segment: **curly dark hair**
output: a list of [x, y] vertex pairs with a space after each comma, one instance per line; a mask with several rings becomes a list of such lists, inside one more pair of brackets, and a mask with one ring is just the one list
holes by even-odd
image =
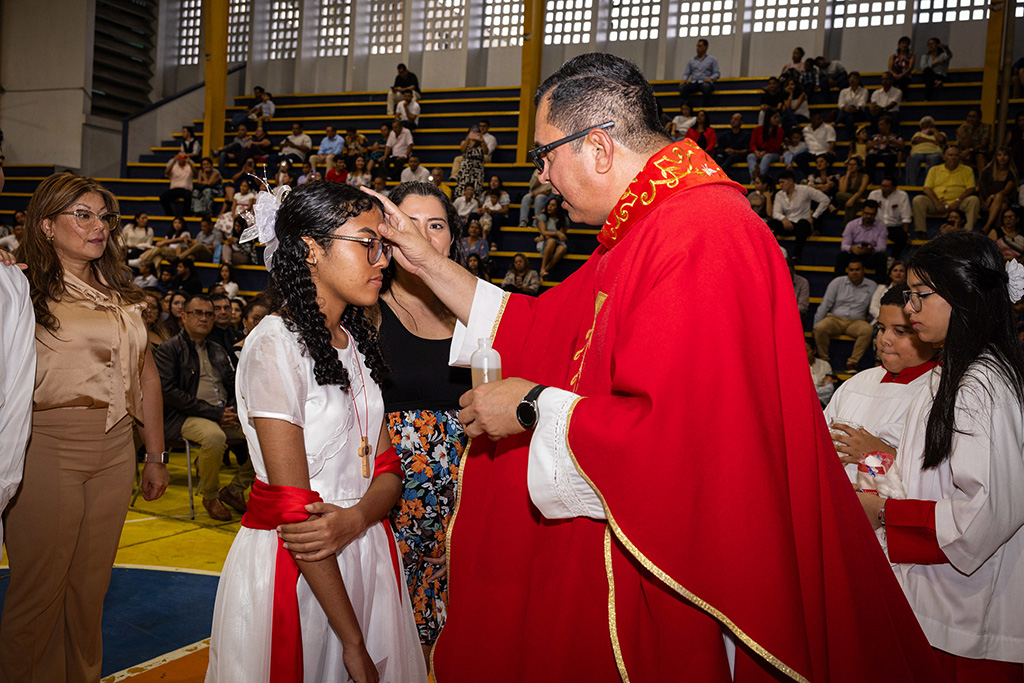
[[[444, 209], [449, 230], [452, 240], [448, 255], [450, 260], [464, 265], [464, 260], [462, 240], [462, 220], [454, 206], [442, 190], [431, 183], [423, 182], [407, 182], [401, 184], [389, 193], [388, 199], [398, 207], [409, 196], [431, 197], [438, 200]], [[396, 264], [393, 259], [383, 273], [384, 278], [381, 293], [387, 292], [394, 279]]]
[[[302, 237], [309, 237], [326, 249], [331, 243], [330, 234], [349, 219], [368, 211], [379, 211], [383, 220], [383, 207], [378, 200], [347, 184], [312, 181], [298, 187], [285, 198], [279, 209], [275, 226], [279, 247], [274, 255], [268, 290], [271, 310], [280, 314], [289, 330], [298, 334], [303, 350], [314, 361], [314, 377], [319, 385], [336, 385], [346, 392], [350, 389], [350, 377], [331, 342], [331, 334], [317, 301], [317, 290], [306, 262], [310, 250]], [[353, 338], [359, 351], [363, 355], [373, 380], [379, 385], [389, 371], [380, 350], [376, 328], [367, 318], [362, 307], [348, 304], [340, 320]]]

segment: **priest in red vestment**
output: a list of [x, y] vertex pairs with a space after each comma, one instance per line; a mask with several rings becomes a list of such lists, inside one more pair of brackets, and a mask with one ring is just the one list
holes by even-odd
[[461, 418], [473, 440], [462, 465], [458, 502], [448, 535], [450, 586], [447, 623], [431, 655], [436, 683], [493, 681], [530, 682], [803, 681], [941, 681], [932, 653], [883, 555], [837, 458], [810, 377], [787, 265], [775, 240], [734, 183], [691, 140], [670, 144], [659, 125], [652, 90], [635, 65], [610, 55], [590, 54], [568, 61], [538, 90], [535, 161], [576, 222], [603, 224], [596, 252], [578, 272], [538, 298], [508, 294], [477, 280], [436, 253], [392, 204], [380, 233], [400, 247], [403, 267], [419, 275], [459, 319], [452, 356], [464, 363], [480, 336], [489, 336], [502, 357], [504, 379], [465, 394]]

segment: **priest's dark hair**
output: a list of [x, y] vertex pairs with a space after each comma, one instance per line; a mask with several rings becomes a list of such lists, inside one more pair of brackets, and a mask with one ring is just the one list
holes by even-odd
[[[306, 260], [310, 249], [302, 237], [308, 237], [327, 250], [334, 242], [327, 236], [350, 219], [368, 211], [378, 211], [383, 220], [383, 207], [379, 200], [347, 184], [321, 181], [311, 181], [290, 192], [279, 207], [275, 227], [279, 246], [273, 256], [269, 283], [270, 309], [280, 314], [289, 330], [298, 335], [302, 351], [313, 360], [315, 378], [318, 385], [338, 385], [344, 392], [350, 389], [350, 377], [331, 342], [331, 332], [317, 302], [318, 293]], [[363, 355], [373, 380], [379, 384], [387, 373], [387, 365], [380, 351], [376, 327], [369, 321], [362, 307], [347, 304], [340, 320], [353, 337], [357, 348]]]
[[969, 370], [977, 364], [991, 371], [1011, 388], [1020, 407], [1024, 408], [1024, 350], [1017, 337], [1010, 298], [1007, 287], [1008, 278], [1003, 257], [993, 241], [978, 233], [950, 233], [939, 237], [912, 252], [907, 266], [922, 282], [945, 300], [951, 307], [949, 324], [941, 355], [943, 370], [927, 423], [923, 469], [937, 468], [951, 456], [953, 433], [963, 433], [955, 426], [955, 412], [961, 387]]
[[[547, 122], [568, 135], [613, 120], [616, 125], [607, 131], [612, 139], [635, 152], [644, 152], [653, 147], [662, 147], [670, 141], [660, 121], [653, 90], [639, 68], [627, 60], [606, 53], [587, 53], [567, 61], [541, 84], [535, 95], [535, 104], [539, 105], [543, 99], [549, 98]], [[582, 147], [583, 139], [570, 143], [577, 152]]]

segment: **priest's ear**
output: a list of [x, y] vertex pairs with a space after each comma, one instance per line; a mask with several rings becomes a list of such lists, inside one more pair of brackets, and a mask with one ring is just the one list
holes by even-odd
[[612, 169], [615, 150], [615, 145], [611, 137], [605, 129], [595, 129], [588, 134], [587, 140], [590, 144], [589, 154], [591, 152], [593, 158], [595, 171], [599, 174], [608, 174]]

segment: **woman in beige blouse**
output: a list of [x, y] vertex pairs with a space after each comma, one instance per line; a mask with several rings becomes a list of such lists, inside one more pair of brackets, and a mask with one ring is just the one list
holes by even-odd
[[65, 173], [50, 176], [39, 185], [29, 204], [25, 236], [16, 255], [27, 267], [36, 323], [35, 337], [38, 359], [33, 400], [33, 423], [22, 485], [8, 512], [6, 538], [11, 577], [0, 624], [0, 681], [98, 681], [100, 677], [102, 607], [132, 489], [136, 464], [132, 433], [133, 419], [139, 423], [147, 453], [141, 488], [147, 501], [162, 496], [168, 482], [164, 451], [160, 382], [141, 315], [143, 292], [131, 283], [119, 238], [118, 204], [114, 195], [92, 179]]

